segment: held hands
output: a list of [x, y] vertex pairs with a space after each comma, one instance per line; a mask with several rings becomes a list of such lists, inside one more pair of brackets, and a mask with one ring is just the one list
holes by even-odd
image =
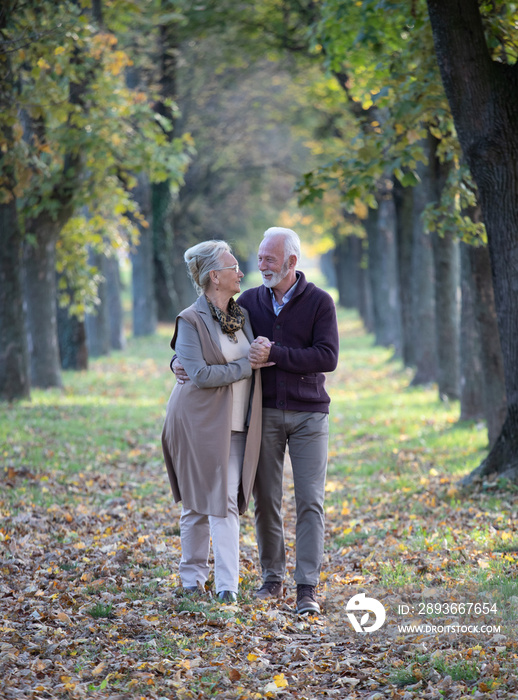
[[274, 362], [269, 362], [270, 349], [272, 344], [268, 338], [259, 336], [251, 344], [248, 357], [253, 370], [271, 366], [275, 364]]
[[[272, 343], [265, 337], [259, 336], [253, 341], [249, 351], [249, 360], [253, 370], [271, 366], [276, 363], [268, 361]], [[175, 375], [177, 383], [181, 385], [190, 380], [181, 362], [176, 358], [171, 364], [171, 368]]]

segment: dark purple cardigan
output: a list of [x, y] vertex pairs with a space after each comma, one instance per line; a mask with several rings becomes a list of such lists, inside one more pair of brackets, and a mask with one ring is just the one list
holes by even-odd
[[294, 295], [276, 317], [273, 308], [270, 290], [264, 286], [249, 289], [242, 293], [237, 302], [248, 310], [254, 333], [269, 338], [274, 344], [271, 349], [270, 360], [277, 363], [271, 367], [262, 369], [263, 407], [298, 411], [329, 412], [330, 399], [325, 389], [325, 377], [323, 373], [333, 371], [338, 363], [339, 343], [335, 304], [329, 294], [306, 280], [303, 272], [297, 272], [299, 279]]

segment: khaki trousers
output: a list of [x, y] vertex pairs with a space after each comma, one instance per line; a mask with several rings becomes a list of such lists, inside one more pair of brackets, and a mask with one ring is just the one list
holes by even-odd
[[239, 580], [239, 525], [238, 492], [241, 476], [246, 439], [246, 432], [232, 432], [230, 455], [228, 469], [228, 516], [223, 517], [201, 514], [189, 509], [182, 508], [180, 522], [182, 555], [179, 569], [183, 587], [196, 586], [198, 582], [203, 586], [209, 575], [209, 555], [211, 537], [214, 556], [214, 573], [216, 593], [227, 590], [237, 593]]
[[294, 576], [296, 584], [318, 585], [324, 549], [324, 504], [329, 428], [327, 413], [286, 411], [264, 407], [263, 414], [261, 451], [254, 488], [256, 534], [262, 573], [264, 581], [282, 581], [286, 573], [286, 560], [282, 508], [283, 470], [285, 451], [288, 446], [292, 466], [297, 517], [296, 524], [296, 565]]

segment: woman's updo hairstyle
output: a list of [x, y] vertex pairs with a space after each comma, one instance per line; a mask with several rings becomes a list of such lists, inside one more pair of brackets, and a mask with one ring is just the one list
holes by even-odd
[[231, 252], [230, 246], [225, 241], [217, 240], [209, 240], [198, 244], [188, 249], [184, 255], [184, 260], [187, 266], [188, 272], [199, 296], [207, 290], [210, 282], [209, 272], [220, 267], [220, 258], [223, 252]]

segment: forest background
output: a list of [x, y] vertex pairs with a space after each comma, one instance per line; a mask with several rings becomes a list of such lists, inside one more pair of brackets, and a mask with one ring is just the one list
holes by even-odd
[[516, 4], [463, 0], [455, 9], [442, 2], [338, 2], [193, 3], [169, 0], [128, 1], [28, 2], [9, 0], [1, 8], [0, 299], [0, 396], [7, 400], [29, 397], [31, 387], [61, 387], [63, 369], [87, 369], [88, 359], [124, 345], [120, 296], [120, 263], [131, 261], [134, 336], [154, 334], [158, 322], [171, 321], [193, 298], [181, 259], [185, 248], [209, 236], [232, 242], [245, 272], [252, 264], [261, 231], [274, 223], [298, 229], [312, 257], [321, 255], [328, 282], [337, 288], [339, 305], [357, 310], [378, 345], [392, 347], [405, 366], [414, 368], [413, 385], [437, 383], [440, 398], [460, 400], [462, 418], [486, 420], [490, 450], [482, 465], [465, 482], [491, 474], [517, 477], [518, 417], [516, 238], [517, 175]]
[[[518, 10], [515, 3], [469, 0], [347, 1], [278, 0], [192, 3], [173, 0], [67, 0], [63, 2], [7, 0], [0, 7], [0, 393], [4, 435], [2, 516], [3, 632], [10, 638], [0, 649], [15, 696], [23, 691], [24, 667], [38, 695], [38, 681], [51, 675], [63, 694], [108, 693], [111, 686], [159, 697], [158, 677], [169, 683], [167, 692], [194, 698], [198, 692], [253, 697], [292, 692], [301, 698], [311, 677], [311, 694], [378, 693], [428, 692], [460, 698], [464, 692], [512, 693], [516, 647], [506, 637], [489, 639], [487, 652], [472, 639], [402, 640], [399, 645], [353, 642], [345, 662], [340, 619], [341, 585], [367, 585], [381, 598], [396, 585], [431, 586], [436, 600], [448, 580], [490, 586], [492, 603], [516, 598], [514, 491], [518, 466], [518, 84]], [[156, 508], [148, 470], [153, 468], [156, 448], [125, 433], [123, 453], [107, 453], [101, 423], [91, 423], [100, 436], [91, 456], [81, 407], [69, 406], [68, 395], [88, 394], [100, 409], [108, 391], [137, 398], [139, 389], [126, 378], [109, 380], [110, 351], [139, 385], [145, 368], [154, 373], [155, 342], [167, 346], [164, 330], [194, 297], [182, 263], [185, 248], [209, 237], [228, 239], [252, 282], [257, 244], [270, 224], [293, 227], [303, 238], [306, 264], [321, 263], [321, 283], [335, 290], [342, 325], [352, 337], [341, 348], [352, 369], [336, 374], [334, 403], [359, 401], [367, 367], [354, 361], [361, 326], [372, 351], [370, 380], [388, 391], [383, 403], [372, 402], [367, 424], [342, 422], [333, 428], [330, 469], [344, 458], [367, 463], [356, 475], [339, 464], [330, 484], [331, 561], [327, 624], [294, 626], [285, 609], [258, 612], [252, 605], [226, 616], [202, 602], [191, 609], [172, 595], [176, 611], [191, 616], [158, 636], [138, 627], [163, 620], [161, 589], [175, 574], [154, 568], [165, 541], [174, 548], [176, 533], [167, 529], [169, 506]], [[262, 624], [241, 657], [219, 660], [213, 649], [231, 647], [243, 630], [246, 625]], [[135, 500], [118, 479], [117, 465], [136, 469], [130, 487], [144, 492]], [[186, 639], [198, 635], [211, 640], [211, 650], [190, 651]], [[273, 642], [282, 633], [291, 643], [278, 665]], [[437, 404], [425, 419], [414, 388]], [[139, 636], [152, 660], [131, 676], [132, 659], [143, 662]], [[143, 598], [149, 602], [144, 619], [126, 609]], [[70, 670], [82, 643], [90, 660]], [[364, 494], [372, 474], [380, 474], [379, 490]], [[456, 446], [445, 427], [459, 421]], [[123, 662], [109, 646], [118, 634]], [[120, 429], [121, 415], [112, 416], [109, 430]], [[100, 466], [114, 469], [115, 478], [99, 475]], [[356, 496], [344, 499], [345, 477]], [[58, 392], [64, 405], [47, 411]], [[123, 298], [130, 300], [131, 322], [124, 313]], [[76, 457], [83, 441], [88, 465]], [[147, 543], [149, 527], [163, 536]], [[51, 424], [55, 417], [61, 428], [56, 439]], [[65, 631], [74, 630], [65, 654]], [[377, 528], [377, 517], [392, 525]], [[399, 436], [388, 439], [396, 422]]]

